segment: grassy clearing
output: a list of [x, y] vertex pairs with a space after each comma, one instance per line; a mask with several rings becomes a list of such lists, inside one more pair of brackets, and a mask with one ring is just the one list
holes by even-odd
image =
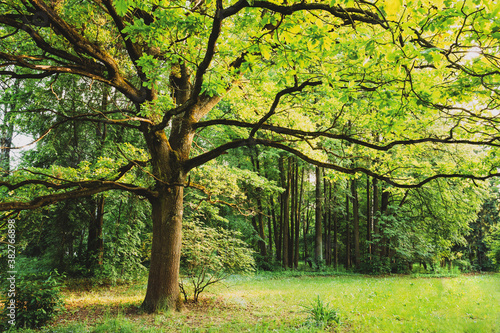
[[[187, 304], [187, 309], [180, 313], [171, 312], [153, 315], [140, 313], [138, 309], [145, 291], [145, 283], [84, 291], [65, 292], [67, 311], [59, 316], [53, 324], [42, 332], [78, 333], [123, 332], [329, 332], [500, 332], [500, 274], [466, 275], [453, 278], [419, 278], [404, 276], [373, 277], [359, 276], [258, 276], [251, 278], [233, 278], [224, 286], [213, 286], [198, 304]], [[333, 313], [340, 318], [340, 325], [335, 320], [319, 324], [311, 318], [314, 308], [327, 316]]]

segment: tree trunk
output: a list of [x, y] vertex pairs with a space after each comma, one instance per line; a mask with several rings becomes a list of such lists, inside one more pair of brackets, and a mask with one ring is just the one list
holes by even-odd
[[288, 162], [288, 168], [285, 174], [284, 159], [281, 159], [281, 175], [282, 185], [285, 189], [281, 196], [282, 200], [281, 211], [281, 227], [282, 231], [281, 235], [282, 239], [282, 264], [285, 268], [289, 266], [289, 233], [290, 211], [289, 207], [290, 205], [290, 179], [286, 175], [290, 174], [288, 170], [290, 165]]
[[[10, 150], [11, 150], [14, 133], [14, 123], [13, 118], [15, 114], [14, 112], [17, 108], [17, 102], [12, 95], [10, 103], [3, 104], [3, 116], [1, 117], [3, 125], [0, 128], [0, 147], [4, 147], [0, 149], [0, 170], [5, 177], [10, 173], [10, 163], [11, 165]], [[15, 95], [19, 92], [20, 80], [15, 80], [12, 86]]]
[[280, 233], [278, 226], [277, 221], [275, 210], [275, 205], [274, 198], [272, 195], [270, 199], [271, 203], [271, 213], [273, 225], [274, 238], [275, 250], [275, 256], [277, 261], [280, 261], [281, 256], [281, 252]]
[[297, 192], [295, 172], [296, 163], [295, 158], [289, 158], [289, 174], [288, 178], [289, 178], [291, 198], [290, 203], [290, 217], [289, 240], [289, 252], [288, 256], [289, 260], [289, 267], [292, 268], [294, 264], [295, 260], [294, 256], [295, 252], [294, 250], [295, 242], [295, 228], [296, 214]]
[[[377, 213], [379, 209], [379, 196], [378, 183], [378, 179], [374, 178], [372, 183], [373, 185], [373, 209], [372, 207], [373, 214], [373, 232], [376, 236], [376, 239], [372, 247], [372, 253], [375, 255], [380, 255], [380, 233]], [[372, 238], [373, 240], [373, 235]]]
[[334, 241], [333, 239], [334, 247], [334, 263], [336, 270], [338, 267], [338, 224], [338, 220], [336, 212], [334, 211], [333, 215], [334, 229]]
[[368, 256], [372, 257], [371, 256], [372, 252], [372, 247], [371, 243], [372, 239], [372, 214], [371, 195], [370, 197], [371, 189], [370, 178], [367, 174], [366, 194], [367, 202], [367, 208], [366, 212], [367, 220], [367, 233], [366, 240], [368, 245], [367, 248]]
[[360, 235], [359, 224], [359, 205], [357, 191], [357, 182], [355, 178], [351, 182], [351, 189], [352, 201], [353, 215], [354, 237], [355, 263], [356, 267], [359, 267], [361, 262], [360, 245], [360, 238], [359, 233]]
[[309, 224], [310, 214], [311, 209], [306, 208], [306, 219], [303, 226], [303, 230], [304, 250], [304, 256], [305, 260], [310, 262], [311, 260], [309, 257], [308, 245], [307, 241], [307, 237], [309, 229], [310, 223]]
[[273, 238], [272, 219], [269, 209], [268, 211], [267, 221], [268, 233], [268, 252], [269, 258], [272, 258], [273, 254]]
[[316, 167], [316, 210], [315, 219], [316, 217], [315, 226], [315, 260], [317, 266], [323, 260], [322, 229], [322, 196], [321, 190], [322, 180], [322, 171], [320, 167]]
[[87, 258], [88, 268], [94, 269], [98, 266], [103, 264], [104, 245], [102, 236], [103, 230], [103, 221], [104, 215], [105, 199], [103, 195], [100, 195], [96, 203], [96, 212], [94, 218], [90, 220], [87, 245]]
[[[381, 215], [386, 215], [388, 206], [389, 202], [389, 192], [383, 190], [381, 200], [381, 208], [380, 206]], [[382, 238], [382, 255], [386, 257], [390, 256], [389, 255], [389, 252], [388, 241], [387, 237], [384, 235]], [[388, 228], [390, 226], [384, 225], [384, 228]]]
[[[296, 206], [296, 218], [295, 241], [295, 258], [294, 267], [298, 269], [299, 253], [300, 253], [299, 248], [300, 231], [301, 217], [301, 212], [303, 196], [304, 182], [304, 168], [302, 168], [302, 171], [300, 181], [300, 192]], [[296, 178], [298, 179], [299, 170], [298, 163], [297, 165], [296, 174]], [[298, 185], [298, 180], [297, 182], [297, 187]]]
[[350, 210], [349, 195], [346, 191], [346, 268], [350, 268], [351, 266], [351, 244], [350, 225]]
[[[267, 252], [265, 231], [263, 217], [263, 208], [261, 198], [258, 192], [256, 197], [257, 205], [257, 209], [258, 211], [257, 216], [252, 219], [254, 222], [254, 230], [258, 233], [259, 237], [258, 244], [260, 254], [263, 259], [267, 261]], [[251, 153], [250, 155], [251, 161], [255, 172], [260, 175], [260, 164], [258, 158], [258, 153], [257, 148], [254, 147], [255, 157]]]
[[173, 186], [169, 187], [163, 186], [157, 199], [151, 200], [152, 208], [153, 230], [153, 235], [150, 266], [147, 290], [144, 302], [141, 307], [148, 312], [155, 312], [162, 309], [170, 309], [174, 308], [178, 310], [182, 309], [182, 300], [180, 296], [179, 281], [179, 276], [182, 226], [183, 206], [183, 186]]

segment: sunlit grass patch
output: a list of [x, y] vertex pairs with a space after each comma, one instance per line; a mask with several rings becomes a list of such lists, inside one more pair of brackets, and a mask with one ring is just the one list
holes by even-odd
[[[226, 286], [221, 285], [210, 288], [198, 303], [188, 302], [185, 311], [154, 314], [142, 313], [139, 309], [144, 293], [144, 282], [128, 285], [94, 288], [88, 292], [66, 290], [67, 311], [42, 332], [104, 333], [104, 329], [143, 332], [355, 332], [500, 332], [500, 274], [461, 276], [454, 278], [418, 278], [406, 276], [390, 276], [380, 277], [356, 275], [350, 276], [278, 277], [267, 279], [257, 276], [253, 279], [236, 277], [227, 281]], [[329, 313], [337, 315], [340, 320], [326, 325], [311, 325], [311, 312], [306, 309], [319, 300], [327, 318]]]

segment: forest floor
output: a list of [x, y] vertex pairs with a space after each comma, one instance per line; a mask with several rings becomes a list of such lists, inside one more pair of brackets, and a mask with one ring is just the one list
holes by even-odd
[[[94, 287], [73, 287], [64, 291], [66, 310], [41, 332], [65, 333], [138, 332], [339, 332], [500, 332], [500, 274], [473, 274], [446, 278], [426, 278], [406, 276], [375, 276], [353, 275], [311, 276], [258, 275], [251, 277], [233, 277], [223, 285], [214, 286], [204, 293], [197, 304], [188, 302], [183, 312], [168, 312], [151, 315], [140, 312], [139, 307], [144, 296], [146, 286], [145, 282], [122, 285]], [[326, 321], [327, 316], [332, 314], [336, 320]], [[27, 329], [18, 332], [33, 332]]]

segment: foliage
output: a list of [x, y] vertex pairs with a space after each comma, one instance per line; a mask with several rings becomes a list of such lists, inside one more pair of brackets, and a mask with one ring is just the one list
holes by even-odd
[[[50, 273], [23, 273], [15, 275], [15, 307], [16, 311], [15, 324], [16, 327], [22, 327], [39, 328], [45, 325], [49, 321], [54, 318], [58, 311], [62, 309], [63, 303], [60, 289], [61, 285], [57, 271]], [[9, 309], [7, 307], [9, 303], [5, 302], [1, 314], [3, 318], [8, 318]], [[9, 280], [2, 281], [2, 290], [5, 292], [10, 289], [4, 284]], [[10, 326], [5, 319], [3, 322], [3, 328], [6, 329]]]
[[199, 221], [185, 221], [183, 227], [183, 244], [181, 258], [181, 270], [182, 276], [180, 284], [185, 298], [187, 301], [190, 286], [187, 285], [192, 285], [192, 292], [194, 301], [197, 302], [199, 296], [208, 286], [219, 282], [236, 273], [247, 273], [254, 270], [255, 264], [251, 251], [245, 242], [238, 238], [240, 234], [237, 232], [220, 228], [217, 229], [210, 227], [203, 226]]
[[362, 259], [361, 265], [359, 271], [370, 274], [386, 274], [391, 273], [391, 267], [390, 258], [377, 255], [365, 255]]
[[490, 233], [487, 237], [486, 240], [487, 245], [488, 243], [489, 251], [488, 256], [492, 259], [493, 263], [497, 266], [497, 269], [500, 269], [500, 224], [496, 224], [492, 229]]
[[322, 327], [322, 328], [328, 326], [333, 323], [340, 325], [341, 323], [340, 319], [340, 315], [336, 309], [330, 307], [329, 303], [324, 303], [318, 295], [316, 300], [310, 305], [306, 307], [306, 311], [309, 315], [307, 319], [307, 324], [312, 325]]

